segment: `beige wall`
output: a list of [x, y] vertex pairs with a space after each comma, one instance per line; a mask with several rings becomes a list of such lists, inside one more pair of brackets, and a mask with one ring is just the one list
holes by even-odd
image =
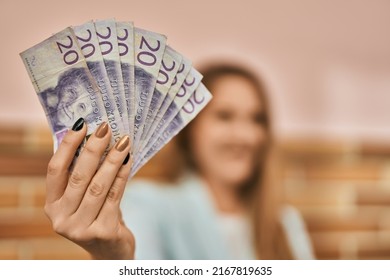
[[281, 137], [322, 137], [369, 141], [390, 142], [390, 38], [389, 34], [390, 18], [390, 1], [325, 1], [302, 0], [298, 1], [250, 1], [246, 0], [236, 1], [216, 0], [181, 1], [177, 0], [156, 1], [146, 0], [139, 1], [123, 0], [100, 1], [80, 0], [57, 1], [49, 0], [36, 1], [0, 0], [0, 33], [1, 37], [0, 68], [1, 91], [0, 96], [0, 125], [12, 125], [47, 126], [45, 117], [18, 53], [70, 25], [80, 24], [88, 20], [114, 17], [119, 20], [132, 20], [139, 27], [166, 34], [171, 45], [198, 64], [211, 58], [232, 58], [243, 61], [258, 70], [269, 84], [275, 117], [277, 133]]

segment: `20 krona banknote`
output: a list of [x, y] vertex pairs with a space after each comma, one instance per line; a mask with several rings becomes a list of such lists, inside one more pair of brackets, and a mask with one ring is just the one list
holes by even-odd
[[211, 99], [211, 94], [201, 82], [202, 75], [192, 67], [192, 62], [168, 45], [166, 36], [136, 27], [132, 22], [118, 22], [113, 19], [91, 21], [81, 25], [66, 28], [20, 54], [48, 120], [53, 136], [55, 151], [64, 136], [78, 118], [84, 118], [87, 125], [87, 138], [103, 122], [108, 122], [112, 131], [111, 146], [123, 135], [128, 134], [132, 142], [133, 165], [131, 174], [133, 175], [166, 144], [186, 126], [206, 105]]

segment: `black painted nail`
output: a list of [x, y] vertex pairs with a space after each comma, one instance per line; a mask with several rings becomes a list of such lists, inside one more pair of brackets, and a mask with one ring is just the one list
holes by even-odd
[[83, 118], [79, 118], [74, 124], [72, 128], [73, 131], [77, 131], [81, 130], [84, 124], [84, 120]]
[[123, 165], [126, 165], [128, 162], [130, 158], [130, 153], [128, 153], [128, 154], [124, 160], [123, 163]]

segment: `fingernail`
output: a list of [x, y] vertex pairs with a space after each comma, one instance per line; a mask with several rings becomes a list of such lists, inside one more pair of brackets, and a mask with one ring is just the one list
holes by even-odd
[[108, 130], [108, 124], [105, 122], [103, 122], [103, 124], [102, 122], [98, 128], [95, 133], [96, 137], [101, 138], [102, 138], [107, 134]]
[[128, 162], [130, 158], [130, 154], [129, 152], [123, 162], [123, 165], [126, 165]]
[[130, 140], [129, 136], [125, 135], [127, 136], [123, 136], [115, 145], [115, 149], [121, 152], [125, 150], [125, 149], [129, 144]]
[[84, 120], [83, 118], [79, 118], [74, 124], [72, 128], [73, 131], [80, 131], [82, 128], [84, 124]]

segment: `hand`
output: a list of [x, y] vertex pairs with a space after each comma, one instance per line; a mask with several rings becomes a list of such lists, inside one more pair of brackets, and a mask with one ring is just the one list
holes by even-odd
[[94, 259], [129, 259], [134, 257], [134, 251], [135, 243], [133, 235], [129, 229], [125, 226], [121, 216], [120, 203], [131, 168], [129, 157], [130, 145], [128, 136], [122, 137], [109, 152], [102, 163], [102, 157], [111, 139], [111, 131], [107, 123], [102, 123], [88, 140], [71, 171], [69, 169], [76, 152], [86, 135], [87, 129], [83, 119], [79, 119], [65, 137], [48, 165], [47, 178], [47, 193], [45, 207], [45, 212], [52, 222], [53, 228], [56, 232], [79, 245], [89, 252]]

